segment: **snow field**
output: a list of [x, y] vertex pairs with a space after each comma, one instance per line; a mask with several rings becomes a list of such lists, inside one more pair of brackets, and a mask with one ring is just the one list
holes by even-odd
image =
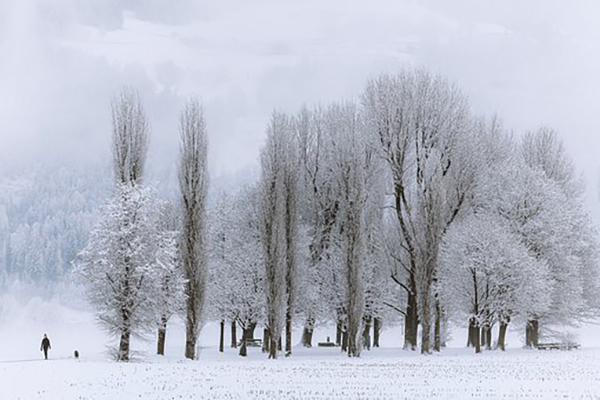
[[[525, 350], [521, 348], [521, 332], [509, 332], [507, 352], [488, 351], [478, 355], [463, 347], [466, 342], [464, 329], [454, 330], [454, 339], [443, 353], [426, 356], [401, 350], [401, 327], [387, 327], [381, 336], [382, 348], [363, 352], [361, 359], [351, 359], [340, 353], [339, 348], [305, 348], [295, 345], [293, 357], [270, 360], [257, 348], [249, 348], [248, 358], [239, 357], [236, 349], [230, 349], [229, 325], [225, 332], [225, 353], [217, 352], [219, 327], [217, 323], [206, 324], [201, 335], [198, 361], [183, 360], [184, 331], [181, 321], [175, 318], [168, 328], [165, 357], [154, 356], [155, 340], [133, 342], [133, 348], [136, 355], [132, 363], [117, 363], [107, 358], [106, 345], [114, 342], [96, 324], [90, 312], [63, 306], [60, 301], [30, 300], [24, 303], [4, 295], [0, 317], [0, 400], [33, 399], [67, 400], [72, 399], [214, 399], [411, 399], [420, 398], [479, 399], [514, 398], [523, 399], [600, 398], [600, 355], [598, 326], [590, 326], [580, 332], [582, 350], [569, 352]], [[38, 347], [45, 331], [52, 341], [51, 360], [44, 361]], [[334, 336], [333, 328], [321, 327], [315, 331], [314, 343]], [[82, 354], [79, 360], [72, 359], [75, 348]], [[295, 330], [294, 335], [296, 344], [302, 332]], [[259, 326], [255, 332], [260, 338], [262, 331]]]
[[0, 367], [0, 383], [5, 390], [2, 399], [262, 399], [295, 399], [300, 398], [323, 399], [404, 399], [427, 398], [459, 399], [476, 398], [519, 398], [534, 399], [569, 398], [600, 398], [600, 351], [596, 349], [568, 352], [547, 352], [516, 350], [506, 353], [492, 352], [478, 356], [464, 350], [451, 350], [445, 355], [425, 357], [405, 353], [397, 349], [380, 349], [367, 354], [361, 359], [349, 359], [339, 354], [337, 349], [316, 349], [301, 351], [294, 358], [272, 361], [253, 353], [249, 359], [236, 358], [232, 351], [220, 358], [213, 347], [213, 355], [193, 361], [151, 358], [142, 363], [134, 362], [128, 364], [103, 361], [86, 361], [66, 360], [8, 363], [2, 363]]

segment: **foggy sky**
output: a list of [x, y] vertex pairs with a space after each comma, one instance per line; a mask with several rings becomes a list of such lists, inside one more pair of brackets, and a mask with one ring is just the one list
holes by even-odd
[[600, 223], [598, 197], [600, 105], [600, 3], [593, 1], [399, 1], [297, 0], [158, 1], [0, 0], [0, 166], [38, 163], [49, 160], [71, 166], [109, 158], [110, 98], [125, 84], [140, 90], [152, 127], [151, 161], [155, 168], [171, 168], [177, 157], [179, 109], [187, 96], [196, 94], [205, 107], [210, 144], [209, 162], [213, 182], [255, 170], [267, 120], [274, 108], [294, 112], [301, 106], [358, 97], [367, 79], [382, 72], [393, 72], [410, 65], [426, 67], [455, 81], [467, 93], [475, 113], [498, 114], [517, 134], [546, 124], [558, 130], [588, 185], [587, 207]]

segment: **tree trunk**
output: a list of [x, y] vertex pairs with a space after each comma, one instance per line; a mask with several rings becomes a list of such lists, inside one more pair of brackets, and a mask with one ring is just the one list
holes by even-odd
[[263, 331], [263, 341], [262, 352], [265, 353], [270, 353], [270, 339], [269, 330], [266, 328], [264, 328]]
[[508, 324], [507, 322], [500, 322], [499, 334], [498, 339], [498, 348], [500, 348], [500, 350], [505, 351], [505, 341]]
[[421, 354], [429, 354], [431, 349], [430, 341], [431, 331], [431, 323], [430, 312], [429, 295], [424, 293], [421, 297], [424, 318], [421, 321], [421, 325], [422, 329], [421, 334]]
[[277, 349], [278, 351], [282, 351], [283, 346], [282, 343], [283, 343], [282, 341], [282, 337], [280, 336], [278, 341], [277, 344]]
[[474, 317], [470, 319], [469, 324], [469, 331], [470, 337], [469, 341], [475, 349], [476, 354], [481, 352], [480, 329], [476, 319]]
[[295, 169], [286, 170], [285, 175], [286, 175], [285, 194], [285, 225], [286, 247], [286, 292], [285, 339], [285, 357], [292, 356], [293, 327], [294, 306], [296, 295], [296, 283], [297, 279], [296, 275], [297, 261], [296, 263], [297, 219], [297, 197], [296, 193], [297, 187], [293, 184], [295, 177], [298, 173]]
[[292, 352], [292, 317], [291, 313], [292, 311], [291, 306], [288, 302], [288, 305], [286, 313], [285, 336], [286, 336], [285, 345], [285, 356], [287, 357], [291, 356]]
[[348, 335], [347, 331], [343, 331], [342, 333], [341, 350], [343, 352], [347, 352], [348, 348]]
[[480, 328], [478, 324], [476, 319], [474, 317], [469, 320], [469, 347], [471, 346], [475, 348], [475, 353], [481, 353], [481, 345]]
[[196, 358], [196, 345], [199, 329], [199, 322], [198, 318], [200, 314], [198, 308], [198, 297], [200, 295], [192, 290], [190, 282], [188, 282], [187, 300], [186, 311], [186, 334], [185, 357], [192, 360]]
[[466, 348], [471, 347], [473, 346], [472, 333], [472, 328], [470, 323], [469, 321], [468, 330], [468, 334]]
[[364, 326], [362, 338], [363, 340], [363, 347], [370, 351], [371, 348], [371, 336], [370, 334], [372, 317], [368, 317], [364, 319]]
[[255, 322], [251, 322], [250, 324], [249, 322], [247, 328], [243, 328], [242, 335], [242, 341], [247, 340], [253, 340], [254, 338], [254, 334], [257, 323]]
[[539, 322], [538, 320], [534, 320], [530, 322], [532, 323], [532, 329], [532, 331], [531, 329], [532, 335], [532, 344], [536, 349], [539, 343]]
[[166, 329], [162, 327], [159, 327], [158, 332], [157, 353], [157, 355], [164, 355], [165, 341], [166, 333]]
[[435, 315], [434, 338], [434, 352], [441, 352], [441, 317], [442, 319], [441, 311], [441, 307], [436, 294], [435, 307]]
[[492, 332], [492, 326], [488, 326], [486, 332], [486, 348], [487, 350], [491, 350], [492, 348], [492, 339], [493, 341]]
[[231, 348], [237, 348], [237, 329], [236, 322], [234, 319], [231, 323]]
[[127, 329], [123, 330], [121, 334], [119, 347], [119, 351], [118, 360], [121, 361], [129, 361], [130, 343], [130, 331], [127, 327]]
[[353, 334], [351, 332], [347, 332], [346, 334], [347, 342], [347, 346], [348, 356], [351, 357], [359, 357], [360, 355], [360, 350], [358, 341], [359, 339], [359, 333]]
[[475, 326], [475, 319], [474, 317], [469, 320], [468, 334], [468, 338], [467, 347], [475, 347], [477, 342], [475, 337], [476, 333]]
[[313, 330], [305, 326], [303, 331], [302, 338], [302, 345], [307, 348], [311, 348], [312, 344]]
[[246, 357], [247, 355], [247, 348], [246, 339], [244, 338], [242, 338], [242, 342], [240, 348], [239, 355], [243, 357]]
[[530, 348], [537, 348], [539, 341], [539, 320], [528, 320], [526, 326], [526, 346]]
[[270, 342], [268, 348], [269, 346], [269, 359], [276, 359], [277, 357], [278, 340], [270, 335], [269, 336], [269, 340]]
[[314, 327], [314, 318], [313, 318], [309, 316], [305, 322], [301, 341], [303, 346], [307, 348], [311, 348], [312, 346], [312, 339]]
[[188, 321], [186, 325], [186, 338], [185, 357], [189, 359], [195, 359], [196, 355], [196, 340], [197, 340], [193, 324]]
[[160, 355], [164, 355], [165, 344], [166, 336], [166, 332], [168, 319], [164, 314], [161, 318], [158, 333], [157, 354]]
[[379, 341], [381, 329], [381, 321], [378, 317], [374, 319], [373, 334], [373, 347], [375, 348], [380, 348]]
[[412, 273], [408, 283], [411, 290], [408, 294], [404, 330], [404, 350], [416, 350], [417, 346], [418, 326], [419, 322], [418, 315], [416, 291], [416, 282], [414, 276]]
[[253, 340], [254, 338], [254, 333], [257, 323], [255, 322], [250, 322], [245, 325], [241, 325], [243, 326], [242, 331], [242, 336], [240, 349], [239, 354], [240, 356], [245, 357], [247, 356], [247, 345], [246, 341], [249, 340]]
[[342, 339], [343, 333], [342, 328], [342, 324], [339, 320], [336, 325], [336, 346], [341, 346], [342, 344]]
[[224, 352], [224, 338], [225, 322], [226, 321], [222, 320], [220, 322], [220, 331], [219, 348], [219, 352]]
[[474, 328], [475, 350], [476, 353], [481, 353], [480, 333], [480, 328], [479, 326], [475, 326]]
[[445, 313], [442, 313], [441, 324], [441, 348], [446, 348], [447, 346], [448, 332], [448, 321], [447, 317]]
[[480, 337], [480, 344], [482, 347], [487, 346], [486, 340], [487, 338], [487, 325], [484, 324], [481, 328]]

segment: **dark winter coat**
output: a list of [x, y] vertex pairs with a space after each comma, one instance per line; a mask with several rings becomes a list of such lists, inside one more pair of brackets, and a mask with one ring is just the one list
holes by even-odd
[[44, 338], [42, 341], [40, 350], [46, 350], [51, 348], [50, 342], [48, 338]]

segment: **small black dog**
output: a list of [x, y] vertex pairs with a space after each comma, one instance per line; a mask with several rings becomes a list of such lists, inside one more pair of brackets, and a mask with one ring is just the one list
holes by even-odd
[[77, 360], [79, 358], [79, 354], [78, 350], [75, 350], [74, 352], [74, 356]]

